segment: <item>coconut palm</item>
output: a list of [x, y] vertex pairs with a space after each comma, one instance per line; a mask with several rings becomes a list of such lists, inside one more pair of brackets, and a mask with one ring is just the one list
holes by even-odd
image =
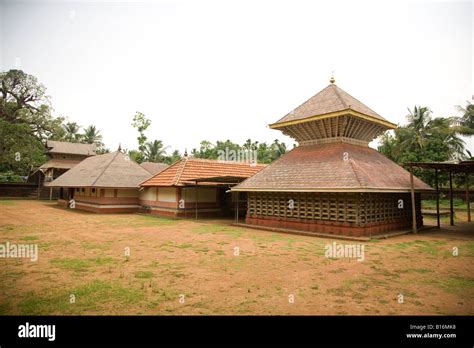
[[76, 122], [68, 122], [63, 126], [65, 133], [64, 137], [66, 141], [73, 142], [79, 142], [81, 138], [81, 137], [80, 133], [79, 135], [80, 127]]
[[145, 160], [152, 162], [162, 162], [165, 160], [167, 147], [164, 147], [163, 142], [159, 140], [155, 140], [152, 142], [147, 142], [145, 145], [144, 156], [145, 154]]
[[102, 144], [102, 135], [101, 135], [99, 130], [97, 130], [96, 126], [92, 125], [86, 127], [82, 136], [82, 141], [89, 144], [96, 144], [97, 146], [101, 146]]
[[467, 101], [466, 108], [458, 105], [456, 108], [463, 116], [455, 118], [457, 122], [458, 131], [461, 135], [470, 136], [474, 135], [474, 106], [471, 102]]

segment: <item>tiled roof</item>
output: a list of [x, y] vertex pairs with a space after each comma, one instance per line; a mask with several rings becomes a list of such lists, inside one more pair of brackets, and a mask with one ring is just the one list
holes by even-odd
[[350, 109], [380, 121], [387, 122], [383, 117], [343, 90], [334, 84], [330, 84], [325, 88], [302, 104], [279, 120], [270, 126], [274, 127], [281, 123], [292, 121], [303, 120], [315, 116], [323, 115]]
[[139, 164], [151, 174], [153, 175], [157, 174], [166, 168], [170, 166], [169, 165], [164, 163], [146, 162]]
[[75, 160], [55, 159], [51, 159], [40, 167], [40, 169], [47, 169], [51, 168], [64, 169], [70, 169], [77, 165], [77, 164], [81, 162], [80, 160]]
[[185, 157], [164, 170], [141, 184], [141, 186], [183, 186], [195, 183], [190, 180], [193, 179], [225, 176], [242, 177], [247, 178], [253, 175], [266, 166], [260, 164], [252, 165], [248, 163], [199, 159], [191, 157]]
[[72, 154], [79, 155], [84, 155], [91, 156], [95, 155], [96, 148], [96, 144], [89, 144], [75, 143], [67, 142], [55, 141], [47, 140], [47, 146], [49, 150], [48, 152], [51, 153]]
[[121, 152], [116, 150], [115, 152], [90, 157], [85, 159], [74, 167], [50, 183], [48, 186], [59, 187], [100, 187], [123, 188], [133, 188], [138, 187], [140, 183], [150, 177], [150, 173]]
[[[236, 186], [231, 190], [242, 191], [298, 191], [307, 192], [328, 191], [332, 192], [345, 191], [384, 191], [405, 192], [410, 190], [410, 174], [404, 168], [393, 162], [377, 151], [368, 147], [344, 143], [329, 143], [331, 144], [302, 146], [295, 148], [253, 176]], [[416, 190], [432, 190], [429, 186], [415, 176], [414, 181]]]

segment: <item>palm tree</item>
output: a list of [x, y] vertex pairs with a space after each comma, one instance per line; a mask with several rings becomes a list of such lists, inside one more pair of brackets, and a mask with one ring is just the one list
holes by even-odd
[[82, 136], [82, 141], [89, 144], [96, 144], [99, 148], [102, 144], [102, 135], [101, 135], [99, 130], [97, 130], [96, 126], [92, 125], [91, 125], [86, 128], [85, 127], [84, 133]]
[[162, 141], [158, 140], [154, 140], [153, 142], [147, 142], [145, 145], [144, 156], [145, 154], [145, 160], [152, 162], [162, 162], [165, 160], [166, 152], [167, 147], [164, 147]]
[[273, 160], [278, 158], [284, 155], [287, 151], [287, 147], [285, 143], [280, 143], [278, 139], [275, 139], [272, 145], [271, 144], [273, 151]]
[[414, 106], [413, 110], [408, 109], [409, 113], [406, 117], [408, 122], [406, 128], [409, 134], [405, 134], [407, 135], [404, 140], [400, 143], [401, 150], [409, 150], [414, 147], [419, 148], [423, 148], [427, 135], [427, 127], [431, 119], [431, 110], [427, 107]]
[[467, 101], [466, 107], [458, 106], [456, 107], [459, 112], [462, 113], [462, 117], [454, 117], [457, 122], [458, 131], [461, 135], [470, 136], [474, 135], [474, 106], [471, 102]]
[[80, 126], [75, 122], [68, 122], [62, 127], [64, 127], [65, 135], [64, 137], [66, 141], [73, 142], [79, 142], [81, 135], [79, 134], [80, 128]]
[[454, 118], [444, 118], [440, 117], [434, 119], [429, 122], [428, 126], [429, 132], [429, 136], [440, 139], [443, 143], [447, 145], [449, 152], [448, 151], [449, 158], [453, 158], [460, 157], [464, 153], [464, 149], [465, 143], [458, 135], [459, 134], [458, 129], [455, 125], [457, 120]]

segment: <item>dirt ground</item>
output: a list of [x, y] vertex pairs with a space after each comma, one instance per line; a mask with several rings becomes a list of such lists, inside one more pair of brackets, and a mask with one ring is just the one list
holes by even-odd
[[0, 243], [38, 244], [39, 256], [35, 263], [29, 259], [0, 258], [0, 314], [75, 314], [122, 315], [129, 314], [164, 315], [211, 315], [215, 314], [254, 315], [348, 315], [419, 314], [448, 315], [474, 314], [474, 226], [471, 233], [427, 232], [364, 242], [364, 260], [325, 257], [325, 246], [334, 242], [338, 244], [361, 244], [357, 242], [283, 234], [231, 226], [223, 221], [172, 220], [137, 214], [100, 215], [60, 208], [54, 203], [22, 200], [0, 201]]

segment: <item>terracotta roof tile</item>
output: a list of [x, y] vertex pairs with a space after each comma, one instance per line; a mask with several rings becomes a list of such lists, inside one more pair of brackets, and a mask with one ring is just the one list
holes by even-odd
[[247, 163], [243, 163], [228, 161], [228, 162], [213, 160], [198, 159], [191, 157], [185, 157], [151, 178], [142, 183], [141, 186], [184, 186], [188, 184], [193, 184], [192, 179], [226, 176], [245, 177], [250, 177], [266, 166], [260, 164], [254, 165]]
[[[329, 143], [331, 144], [301, 146], [292, 150], [253, 176], [233, 188], [233, 190], [240, 191], [318, 191], [408, 191], [410, 187], [410, 177], [409, 172], [374, 149], [367, 147], [345, 143]], [[415, 189], [420, 190], [432, 190], [429, 186], [415, 176]], [[348, 160], [343, 160], [346, 153]]]
[[343, 90], [334, 84], [330, 84], [325, 88], [302, 104], [279, 120], [272, 125], [276, 125], [283, 122], [300, 120], [311, 117], [350, 109], [383, 121], [386, 121], [383, 117]]

